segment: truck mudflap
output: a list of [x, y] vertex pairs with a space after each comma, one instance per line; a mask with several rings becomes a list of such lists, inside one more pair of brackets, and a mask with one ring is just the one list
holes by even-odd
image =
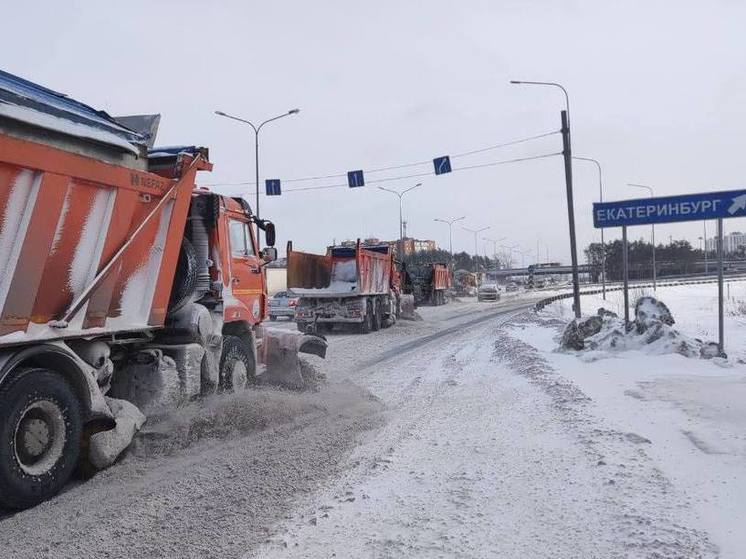
[[314, 354], [324, 359], [328, 345], [326, 339], [320, 336], [264, 327], [262, 334], [262, 341], [259, 354], [260, 360], [265, 366], [265, 370], [261, 376], [263, 381], [267, 383], [295, 389], [302, 389], [306, 387], [308, 379], [304, 379], [298, 353]]

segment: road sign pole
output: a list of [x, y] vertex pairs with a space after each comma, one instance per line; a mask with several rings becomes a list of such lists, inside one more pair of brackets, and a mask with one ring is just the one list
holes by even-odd
[[723, 224], [722, 219], [717, 219], [717, 245], [718, 267], [718, 315], [719, 337], [719, 350], [722, 355], [724, 352], [724, 311], [723, 288]]
[[562, 110], [561, 115], [563, 149], [566, 183], [569, 228], [573, 286], [573, 305], [576, 318], [580, 318], [581, 314], [579, 285], [577, 255], [575, 227], [573, 196], [572, 169], [572, 159], [570, 135], [570, 131], [567, 110]]
[[652, 253], [653, 275], [653, 287], [654, 291], [657, 291], [657, 283], [656, 260], [656, 256], [655, 233], [655, 225], [652, 225]]
[[623, 284], [624, 306], [625, 328], [627, 328], [629, 321], [629, 302], [628, 279], [629, 276], [628, 271], [628, 251], [627, 226], [622, 226], [622, 249], [623, 271]]

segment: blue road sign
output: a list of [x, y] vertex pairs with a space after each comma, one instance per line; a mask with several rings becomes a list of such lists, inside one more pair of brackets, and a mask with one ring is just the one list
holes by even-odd
[[281, 183], [280, 179], [265, 179], [266, 196], [277, 196], [281, 195]]
[[438, 175], [448, 173], [450, 173], [452, 170], [449, 156], [441, 156], [433, 159], [435, 174]]
[[363, 170], [357, 170], [353, 171], [349, 171], [347, 174], [348, 180], [348, 186], [351, 188], [360, 187], [364, 186], [364, 177]]
[[727, 191], [703, 193], [599, 203], [593, 203], [593, 218], [595, 228], [601, 228], [705, 220], [746, 216], [746, 190]]

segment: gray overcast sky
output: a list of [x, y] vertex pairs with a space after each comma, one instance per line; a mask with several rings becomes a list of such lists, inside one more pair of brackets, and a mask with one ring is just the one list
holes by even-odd
[[[12, 2], [3, 6], [2, 68], [116, 114], [162, 113], [159, 145], [194, 143], [209, 146], [216, 170], [201, 177], [201, 183], [234, 182], [253, 179], [253, 143], [249, 128], [213, 115], [215, 108], [258, 121], [298, 106], [301, 114], [269, 125], [262, 133], [262, 179], [304, 177], [425, 160], [558, 129], [563, 99], [559, 90], [509, 85], [509, 79], [548, 80], [564, 83], [571, 96], [574, 153], [602, 160], [608, 200], [637, 197], [644, 192], [624, 186], [629, 181], [653, 185], [659, 195], [743, 187], [746, 66], [745, 4], [741, 2], [469, 1], [202, 2], [177, 1], [109, 3], [68, 0], [64, 2]], [[405, 213], [411, 236], [434, 239], [447, 249], [447, 227], [432, 218], [465, 215], [467, 227], [491, 226], [487, 234], [535, 250], [538, 236], [553, 259], [569, 260], [562, 158], [556, 158], [391, 182], [385, 186], [402, 189], [422, 179], [424, 185], [405, 197]], [[278, 223], [280, 248], [290, 238], [298, 249], [320, 250], [334, 239], [374, 236], [394, 239], [398, 234], [398, 208], [395, 196], [370, 187], [289, 193], [277, 198], [262, 198], [261, 215]], [[592, 227], [591, 204], [597, 197], [596, 170], [590, 164], [575, 162], [576, 213], [580, 246], [599, 237]], [[454, 161], [454, 167], [561, 150], [559, 135]], [[658, 239], [686, 237], [696, 245], [701, 226], [660, 226]], [[473, 251], [473, 236], [455, 227], [454, 248]], [[726, 231], [746, 228], [739, 218], [726, 224]], [[632, 238], [649, 235], [649, 227], [631, 230]], [[221, 189], [236, 194], [238, 187]]]

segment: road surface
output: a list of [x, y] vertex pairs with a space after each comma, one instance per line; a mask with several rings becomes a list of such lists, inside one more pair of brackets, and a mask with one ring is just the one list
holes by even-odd
[[686, 524], [686, 503], [647, 458], [635, 433], [614, 433], [584, 412], [585, 395], [557, 377], [529, 346], [504, 334], [503, 323], [524, 320], [528, 301], [513, 297], [498, 304], [467, 302], [420, 310], [424, 321], [398, 323], [395, 327], [366, 336], [342, 333], [331, 335], [328, 360], [314, 363], [326, 373], [329, 382], [316, 392], [299, 394], [265, 390], [189, 406], [151, 426], [123, 462], [44, 504], [0, 521], [0, 545], [5, 557], [221, 557], [708, 557], [716, 554], [706, 535]]

